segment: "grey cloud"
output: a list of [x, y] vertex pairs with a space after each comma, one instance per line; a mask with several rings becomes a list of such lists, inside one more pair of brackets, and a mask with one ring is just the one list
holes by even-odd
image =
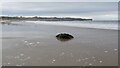
[[[12, 3], [9, 2], [5, 3], [2, 5], [2, 9], [3, 15], [25, 15], [23, 16], [28, 15], [35, 15], [50, 16], [82, 16], [80, 15], [89, 17], [93, 16], [98, 15], [108, 14], [107, 12], [110, 12], [117, 11], [118, 5], [116, 2], [99, 2], [101, 3], [95, 2], [90, 2], [92, 3], [86, 2], [77, 2], [79, 3], [75, 2], [72, 3], [68, 2], [70, 3], [60, 2], [61, 3], [56, 2], [52, 3], [48, 2], [10, 2]], [[113, 14], [113, 13], [109, 13], [109, 14]], [[116, 13], [114, 13], [114, 14], [118, 14]]]
[[120, 0], [1, 0], [4, 2], [118, 2]]

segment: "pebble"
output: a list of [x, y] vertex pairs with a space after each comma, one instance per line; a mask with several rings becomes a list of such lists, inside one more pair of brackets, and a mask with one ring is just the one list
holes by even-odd
[[37, 42], [38, 45], [40, 42]]
[[11, 63], [6, 63], [9, 64]]
[[92, 63], [89, 63], [89, 65], [92, 65]]
[[101, 63], [104, 61], [99, 61]]
[[20, 56], [24, 56], [24, 54], [20, 54]]
[[106, 53], [108, 53], [108, 51], [103, 51]]
[[114, 51], [117, 51], [119, 49], [114, 49]]

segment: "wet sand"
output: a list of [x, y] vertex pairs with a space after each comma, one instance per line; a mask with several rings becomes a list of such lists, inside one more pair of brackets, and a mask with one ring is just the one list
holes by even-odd
[[[2, 43], [2, 62], [3, 66], [117, 66], [118, 64], [118, 31], [116, 30], [95, 29], [83, 28], [69, 27], [63, 26], [45, 25], [40, 24], [35, 25], [31, 24], [32, 25], [3, 25], [3, 31], [2, 36], [3, 34]], [[56, 36], [57, 33], [61, 33], [59, 32], [64, 32], [72, 34], [75, 37], [72, 40], [65, 42], [58, 41], [55, 36]]]

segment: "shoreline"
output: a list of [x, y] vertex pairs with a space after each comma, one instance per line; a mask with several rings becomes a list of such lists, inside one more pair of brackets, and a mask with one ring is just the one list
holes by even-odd
[[[73, 27], [78, 28], [82, 28], [91, 29], [95, 29], [108, 30], [114, 30], [118, 31], [120, 29], [117, 28], [117, 24], [115, 25], [116, 27], [112, 28], [114, 27], [110, 28], [112, 27], [107, 28], [109, 27], [105, 28], [107, 27], [102, 28], [104, 27], [98, 27], [94, 26], [94, 22], [91, 22], [93, 23], [88, 25], [91, 25], [89, 26], [84, 26], [83, 23], [81, 27], [81, 22], [76, 24], [79, 24], [77, 25], [73, 25], [77, 23], [74, 22], [80, 22], [78, 21], [73, 21], [73, 23], [68, 23], [68, 22], [71, 22], [69, 21], [62, 21], [62, 24], [61, 21], [55, 21], [57, 22], [53, 21], [28, 21], [30, 20], [24, 21], [25, 20], [19, 21], [13, 21], [5, 20], [7, 21], [3, 21], [3, 23], [2, 25], [6, 24], [9, 25], [19, 25], [24, 24], [22, 25], [27, 24], [25, 25], [29, 24], [27, 25], [32, 24], [34, 25], [32, 26], [37, 25], [49, 25], [53, 26], [51, 25], [56, 26], [62, 26], [71, 27], [75, 28]], [[90, 22], [88, 21], [82, 21], [84, 22]], [[4, 23], [4, 22], [8, 22], [6, 23]], [[92, 24], [93, 24], [93, 28], [92, 25]], [[105, 25], [108, 26], [110, 25]], [[66, 24], [65, 22], [66, 22], [67, 22]], [[101, 22], [102, 22], [102, 21], [101, 20]], [[18, 22], [20, 23], [17, 23]], [[24, 22], [24, 23], [23, 24], [23, 22]], [[46, 22], [47, 22], [47, 23], [46, 24]], [[85, 24], [86, 24], [87, 23], [85, 23]], [[99, 25], [99, 24], [98, 23], [98, 25]]]

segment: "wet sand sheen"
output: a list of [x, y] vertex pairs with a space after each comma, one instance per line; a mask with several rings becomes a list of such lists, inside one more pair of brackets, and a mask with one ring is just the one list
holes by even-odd
[[[8, 66], [50, 66], [87, 66], [91, 65], [96, 66], [116, 66], [118, 63], [118, 32], [115, 30], [108, 30], [92, 29], [84, 28], [68, 27], [62, 26], [44, 25], [41, 24], [39, 25], [23, 26], [18, 26], [19, 29], [15, 29], [14, 31], [5, 31], [4, 28], [6, 28], [6, 26], [4, 27], [3, 28], [3, 51], [3, 65]], [[62, 32], [66, 32], [72, 34], [74, 37], [75, 38], [71, 40], [66, 42], [62, 42], [58, 41], [55, 37], [56, 34]], [[13, 28], [12, 25], [11, 27]]]

